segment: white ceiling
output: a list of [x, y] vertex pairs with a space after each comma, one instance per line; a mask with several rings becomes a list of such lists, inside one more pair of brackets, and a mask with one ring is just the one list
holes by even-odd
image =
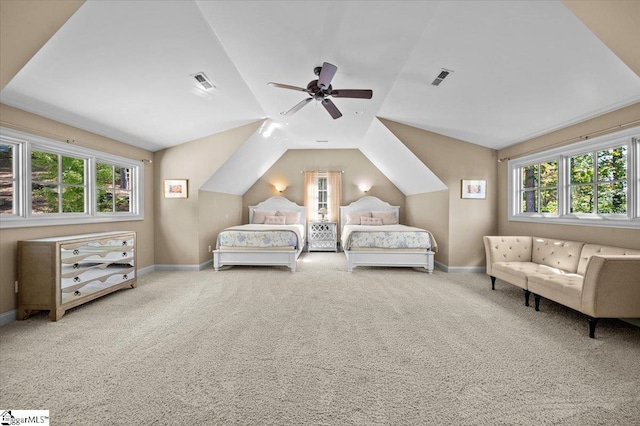
[[[365, 146], [379, 116], [488, 147], [501, 148], [640, 100], [640, 79], [559, 2], [553, 1], [429, 1], [320, 1], [144, 1], [87, 1], [0, 93], [1, 102], [71, 125], [154, 151], [268, 118], [271, 136], [286, 148], [359, 148]], [[334, 121], [320, 104], [313, 102], [291, 117], [280, 115], [306, 97], [305, 93], [266, 86], [269, 81], [305, 87], [324, 60], [339, 67], [332, 83], [335, 89], [373, 89], [373, 100], [332, 99], [345, 116]], [[203, 70], [218, 88], [209, 92], [199, 89], [191, 75]], [[454, 71], [438, 88], [430, 84], [443, 67]]]

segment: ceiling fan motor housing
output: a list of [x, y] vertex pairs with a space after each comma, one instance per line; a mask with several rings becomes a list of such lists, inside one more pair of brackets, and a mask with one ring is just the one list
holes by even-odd
[[325, 90], [321, 89], [318, 85], [318, 80], [313, 80], [306, 86], [311, 96], [318, 100], [322, 100], [331, 93], [332, 85], [331, 85]]

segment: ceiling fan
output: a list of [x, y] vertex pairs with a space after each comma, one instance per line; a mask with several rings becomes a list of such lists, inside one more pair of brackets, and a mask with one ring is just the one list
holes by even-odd
[[318, 79], [310, 81], [306, 88], [271, 82], [268, 85], [281, 88], [309, 93], [310, 97], [300, 102], [284, 114], [288, 116], [292, 115], [313, 100], [320, 101], [329, 114], [335, 119], [339, 118], [343, 115], [329, 97], [344, 98], [352, 98], [371, 99], [373, 94], [372, 90], [364, 89], [333, 89], [331, 82], [337, 70], [336, 66], [325, 61], [322, 66], [314, 68], [314, 72]]

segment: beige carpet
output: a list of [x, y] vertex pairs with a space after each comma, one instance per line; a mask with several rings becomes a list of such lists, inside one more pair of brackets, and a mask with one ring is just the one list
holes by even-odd
[[619, 320], [601, 320], [594, 339], [589, 339], [586, 317], [543, 299], [540, 313], [523, 306], [522, 290], [498, 281], [494, 292], [486, 274], [430, 274], [407, 268], [358, 268], [348, 274], [342, 253], [303, 253], [296, 274], [279, 267], [232, 267], [219, 272], [156, 272], [140, 277], [138, 289], [124, 290], [68, 312], [59, 322], [52, 323], [43, 314], [0, 328], [0, 409], [50, 409], [51, 425], [199, 425], [403, 425], [424, 424], [433, 425], [640, 425], [640, 329]]

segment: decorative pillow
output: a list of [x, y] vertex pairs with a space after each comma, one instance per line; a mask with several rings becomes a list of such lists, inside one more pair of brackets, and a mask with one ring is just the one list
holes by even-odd
[[347, 213], [347, 225], [360, 225], [361, 223], [361, 217], [371, 217], [371, 212], [359, 211], [361, 212], [355, 212]]
[[286, 217], [284, 216], [266, 216], [264, 224], [273, 225], [285, 225], [286, 223]]
[[285, 223], [289, 225], [293, 224], [297, 224], [300, 223], [300, 212], [298, 211], [277, 211], [275, 216], [285, 217], [286, 219]]
[[362, 217], [361, 218], [361, 224], [364, 225], [372, 225], [376, 226], [383, 225], [383, 222], [381, 218], [368, 217], [364, 216]]
[[398, 224], [398, 219], [394, 211], [372, 211], [371, 214], [373, 218], [379, 218], [382, 220], [382, 224], [387, 225], [391, 225]]
[[256, 210], [254, 210], [253, 217], [253, 222], [251, 223], [258, 224], [264, 224], [267, 216], [274, 216], [276, 215], [276, 211]]

